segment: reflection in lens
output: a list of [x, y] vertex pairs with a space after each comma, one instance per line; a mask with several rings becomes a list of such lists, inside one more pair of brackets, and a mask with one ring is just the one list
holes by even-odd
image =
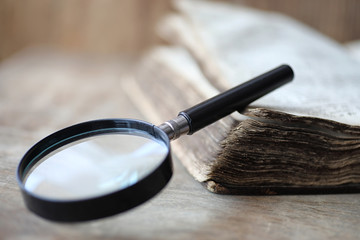
[[65, 146], [55, 153], [47, 156], [38, 164], [34, 166], [28, 175], [25, 181], [25, 188], [29, 191], [43, 197], [64, 200], [73, 200], [99, 196], [119, 190], [123, 189], [134, 184], [145, 177], [160, 165], [166, 156], [168, 151], [165, 144], [154, 139], [134, 135], [118, 134], [109, 134], [90, 137]]

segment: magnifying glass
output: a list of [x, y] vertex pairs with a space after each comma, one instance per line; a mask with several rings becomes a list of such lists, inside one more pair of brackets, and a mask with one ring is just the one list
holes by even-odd
[[35, 144], [22, 158], [17, 169], [17, 178], [25, 203], [29, 210], [42, 217], [50, 220], [71, 222], [91, 220], [110, 216], [127, 210], [137, 206], [155, 196], [169, 181], [173, 173], [170, 150], [170, 140], [174, 140], [184, 134], [190, 135], [204, 127], [235, 111], [241, 111], [250, 103], [293, 79], [294, 73], [288, 65], [283, 65], [251, 80], [179, 113], [177, 117], [158, 126], [140, 120], [124, 119], [109, 119], [90, 121], [68, 127], [52, 134]]

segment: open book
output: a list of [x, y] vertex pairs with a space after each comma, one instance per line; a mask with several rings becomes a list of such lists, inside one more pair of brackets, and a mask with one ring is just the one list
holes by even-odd
[[284, 63], [293, 67], [295, 74], [294, 81], [256, 101], [241, 113], [235, 113], [190, 136], [183, 137], [172, 144], [173, 151], [194, 178], [202, 183], [211, 191], [219, 193], [261, 193], [259, 194], [349, 192], [360, 191], [360, 64], [353, 59], [340, 44], [289, 18], [278, 14], [253, 10], [234, 5], [212, 2], [211, 1], [175, 1], [177, 12], [167, 17], [160, 23], [159, 30], [160, 35], [174, 46], [155, 48], [143, 59], [134, 83], [138, 89], [134, 101], [151, 122], [159, 123], [174, 117], [179, 112], [222, 91], [246, 81]]

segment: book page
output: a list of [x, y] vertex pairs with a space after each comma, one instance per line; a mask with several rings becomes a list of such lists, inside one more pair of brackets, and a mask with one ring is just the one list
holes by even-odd
[[[323, 118], [353, 125], [360, 125], [360, 64], [350, 56], [344, 47], [328, 38], [301, 24], [289, 18], [279, 14], [264, 12], [227, 4], [203, 1], [177, 1], [176, 5], [181, 15], [172, 18], [177, 20], [168, 21], [162, 29], [163, 33], [172, 28], [172, 32], [177, 31], [178, 35], [168, 34], [163, 34], [168, 40], [178, 43], [182, 43], [196, 59], [208, 79], [222, 83], [214, 85], [220, 88], [235, 86], [282, 64], [289, 64], [295, 72], [295, 78], [293, 82], [254, 102], [251, 106], [265, 108], [303, 116], [309, 116]], [[187, 37], [181, 39], [181, 35]]]
[[[306, 191], [302, 187], [309, 187], [315, 192], [326, 185], [329, 189], [340, 184], [358, 183], [359, 162], [359, 146], [360, 127], [351, 126], [317, 118], [300, 117], [262, 108], [251, 108], [244, 113], [251, 117], [240, 122], [235, 120], [234, 116], [228, 116], [202, 129], [192, 136], [184, 136], [172, 143], [173, 153], [183, 164], [194, 178], [202, 183], [211, 191], [221, 193], [240, 193], [252, 190], [268, 194], [268, 188], [254, 189], [259, 186], [271, 186], [271, 193], [276, 192], [288, 191], [283, 185], [295, 187], [294, 191]], [[163, 119], [172, 117], [178, 111], [200, 102], [216, 93], [188, 53], [182, 48], [159, 47], [152, 50], [144, 59], [137, 79], [139, 83], [134, 89], [139, 88], [144, 96], [139, 98], [140, 94], [136, 93], [137, 99], [148, 99], [153, 104], [144, 105], [142, 100], [137, 105], [142, 112], [151, 112]], [[156, 116], [151, 122], [158, 121]], [[348, 184], [343, 189], [348, 189]]]
[[[196, 180], [203, 182], [207, 189], [213, 192], [239, 194], [246, 192], [254, 192], [268, 194], [286, 192], [290, 189], [296, 192], [308, 189], [316, 192], [339, 187], [340, 191], [352, 189], [358, 192], [359, 146], [360, 127], [359, 100], [360, 78], [359, 65], [343, 46], [299, 23], [281, 15], [241, 8], [236, 5], [206, 1], [185, 1], [176, 1], [178, 13], [167, 16], [158, 28], [161, 36], [177, 47], [166, 47], [153, 49], [144, 59], [146, 64], [142, 66], [138, 80], [143, 91], [156, 106], [162, 103], [162, 107], [151, 110], [165, 118], [176, 109], [184, 109], [283, 64], [291, 65], [295, 73], [294, 81], [272, 92], [251, 104], [243, 113], [226, 117], [212, 124], [189, 137], [185, 136], [172, 144], [174, 153]], [[152, 76], [153, 82], [149, 84], [149, 76]]]

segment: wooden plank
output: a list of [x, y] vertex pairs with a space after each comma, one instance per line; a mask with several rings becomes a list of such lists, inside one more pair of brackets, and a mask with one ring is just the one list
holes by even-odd
[[156, 24], [160, 17], [170, 9], [170, 2], [165, 0], [152, 0], [148, 1], [130, 0], [115, 1], [109, 0], [97, 1], [91, 0], [87, 1], [77, 0], [51, 1], [53, 0], [30, 0], [23, 3], [5, 0], [0, 2], [0, 59], [4, 59], [17, 51], [30, 46], [47, 45], [55, 46], [69, 51], [86, 52], [111, 55], [119, 52], [134, 55], [139, 54], [147, 48], [159, 42], [154, 30]]

